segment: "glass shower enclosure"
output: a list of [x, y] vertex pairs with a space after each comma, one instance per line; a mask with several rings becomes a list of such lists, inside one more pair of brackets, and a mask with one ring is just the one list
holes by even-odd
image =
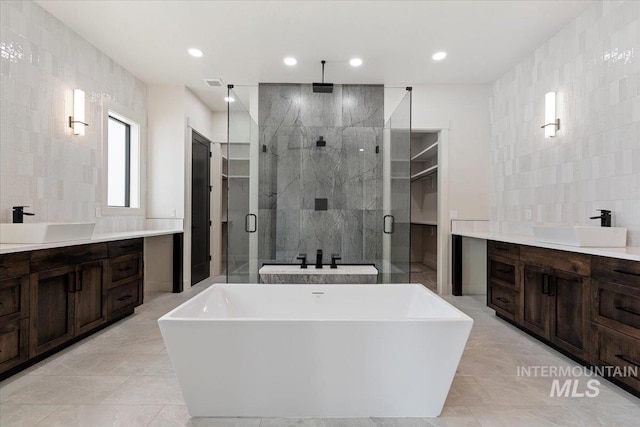
[[374, 264], [380, 272], [379, 283], [406, 283], [410, 281], [410, 163], [411, 93], [408, 89], [385, 123], [384, 107], [385, 89], [382, 85], [334, 85], [333, 93], [315, 93], [310, 84], [260, 84], [257, 91], [258, 101], [251, 113], [231, 86], [228, 96], [236, 101], [228, 103], [228, 133], [227, 282], [232, 283], [258, 283], [258, 271], [263, 263], [296, 263], [298, 254], [304, 253], [310, 261], [314, 260], [318, 249], [323, 250], [325, 264], [329, 262], [332, 254], [340, 254], [342, 264]]

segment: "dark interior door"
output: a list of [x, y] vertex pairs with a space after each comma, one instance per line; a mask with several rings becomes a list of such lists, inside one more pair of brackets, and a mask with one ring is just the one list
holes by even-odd
[[209, 277], [210, 273], [210, 143], [206, 138], [193, 131], [192, 144], [192, 172], [191, 239], [191, 284], [193, 285]]

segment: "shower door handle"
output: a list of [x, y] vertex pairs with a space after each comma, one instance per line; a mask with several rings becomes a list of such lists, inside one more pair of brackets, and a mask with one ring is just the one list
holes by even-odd
[[[383, 230], [385, 234], [391, 234], [394, 232], [395, 226], [395, 219], [393, 215], [385, 215], [383, 218]], [[387, 231], [387, 218], [391, 218], [390, 227], [390, 231]]]
[[[257, 231], [257, 216], [254, 214], [249, 213], [245, 217], [245, 231], [248, 233], [253, 233]], [[250, 228], [250, 219], [253, 218], [253, 226], [254, 227]]]

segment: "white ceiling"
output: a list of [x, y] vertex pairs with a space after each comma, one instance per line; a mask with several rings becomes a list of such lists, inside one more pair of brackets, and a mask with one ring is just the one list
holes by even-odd
[[[589, 1], [520, 1], [278, 1], [98, 1], [38, 0], [39, 4], [94, 45], [147, 83], [187, 85], [214, 110], [226, 109], [222, 98], [226, 90], [208, 88], [204, 83], [203, 78], [222, 78], [224, 82], [238, 85], [262, 82], [311, 82], [320, 80], [320, 59], [327, 59], [326, 80], [337, 83], [379, 83], [404, 86], [437, 83], [474, 84], [492, 82], [518, 61], [553, 35], [593, 2]], [[193, 58], [186, 53], [188, 47], [198, 47], [206, 53], [203, 58]], [[445, 61], [434, 62], [430, 55], [439, 50], [448, 51]], [[294, 68], [283, 65], [284, 56], [295, 56], [299, 63]], [[356, 56], [365, 60], [360, 68], [349, 67], [348, 60]]]

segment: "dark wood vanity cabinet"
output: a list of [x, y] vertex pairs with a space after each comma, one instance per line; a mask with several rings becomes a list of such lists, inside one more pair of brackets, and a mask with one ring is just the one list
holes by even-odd
[[[603, 257], [593, 257], [593, 279], [591, 285], [591, 324], [592, 332], [591, 355], [591, 362], [595, 365], [635, 369], [636, 372], [640, 371], [640, 262], [636, 262]], [[611, 378], [615, 381], [640, 393], [640, 375], [628, 375]]]
[[12, 368], [26, 361], [29, 356], [29, 255], [20, 253], [14, 254], [0, 255], [0, 373]]
[[[640, 368], [640, 262], [594, 256], [579, 253], [489, 241], [487, 245], [487, 305], [496, 310], [496, 314], [585, 364]], [[636, 394], [640, 394], [640, 377], [625, 377], [611, 379]], [[516, 272], [516, 277], [511, 281], [512, 270]]]
[[101, 260], [79, 265], [76, 270], [76, 279], [74, 292], [75, 322], [75, 335], [80, 335], [98, 327], [107, 320], [107, 303], [106, 292], [104, 288], [105, 279], [108, 263], [106, 260]]
[[520, 273], [519, 256], [519, 246], [506, 243], [489, 241], [488, 246], [487, 269], [488, 278], [487, 279], [488, 286], [487, 301], [488, 306], [494, 309], [503, 316], [514, 321], [520, 317], [519, 296], [520, 284], [519, 277]]
[[107, 290], [107, 310], [109, 319], [118, 317], [129, 311], [133, 311], [134, 307], [142, 304], [143, 298], [143, 289], [142, 282], [143, 278], [142, 239], [135, 241], [116, 242], [113, 247], [109, 246], [109, 251], [114, 257], [110, 259], [109, 268], [105, 283]]
[[584, 361], [589, 361], [590, 335], [590, 321], [589, 317], [590, 309], [589, 302], [590, 278], [573, 273], [554, 270], [550, 285], [550, 328], [549, 337], [550, 341]]
[[74, 334], [74, 305], [73, 292], [75, 285], [75, 267], [65, 267], [31, 274], [30, 344], [30, 356], [35, 356], [61, 345], [73, 338]]
[[143, 287], [143, 254], [142, 239], [131, 239], [122, 241], [81, 245], [4, 255], [0, 255], [0, 380], [9, 369], [8, 375], [26, 365], [30, 360], [44, 356], [95, 331], [111, 322], [133, 313], [136, 306], [142, 303]]
[[545, 267], [534, 265], [524, 264], [522, 272], [522, 290], [520, 298], [520, 302], [522, 307], [522, 318], [519, 320], [522, 326], [532, 332], [544, 338], [548, 338], [550, 329], [549, 284], [550, 269]]

